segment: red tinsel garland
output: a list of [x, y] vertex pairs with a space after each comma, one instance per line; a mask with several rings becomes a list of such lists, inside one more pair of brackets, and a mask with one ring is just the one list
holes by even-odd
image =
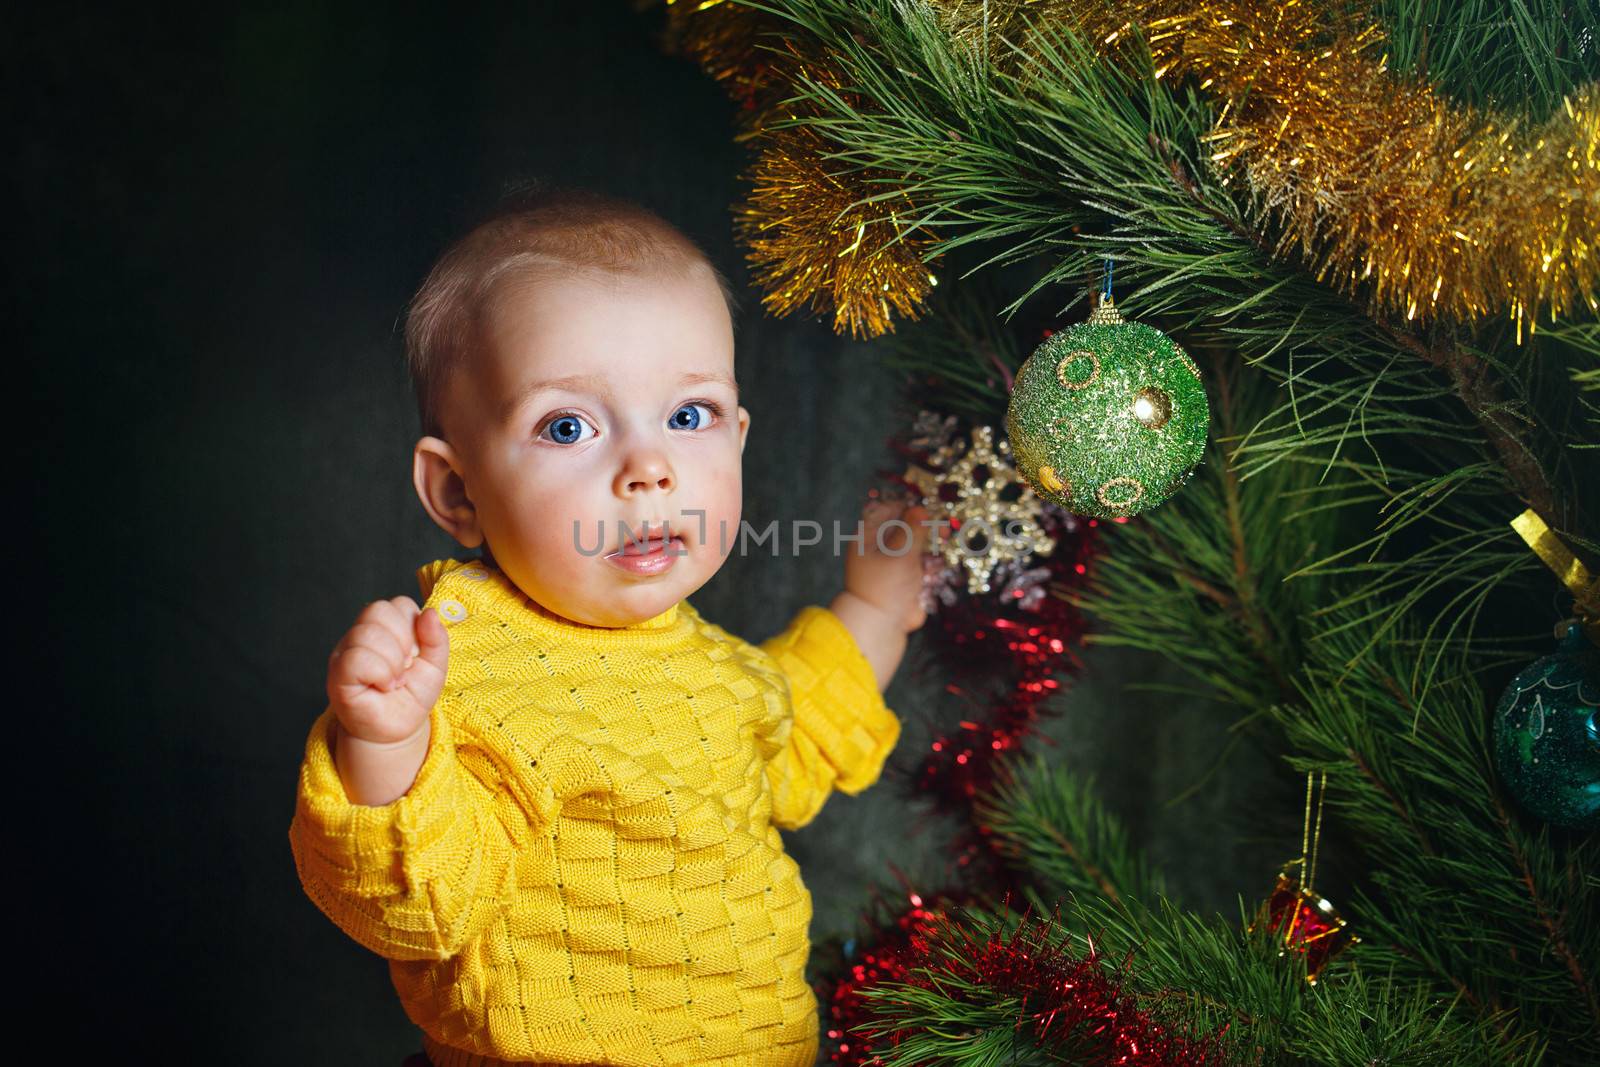
[[[914, 796], [931, 798], [935, 809], [958, 816], [968, 828], [956, 840], [957, 863], [968, 884], [998, 896], [1011, 885], [1007, 866], [987, 843], [988, 828], [972, 819], [972, 799], [994, 784], [1003, 756], [1020, 748], [1048, 713], [1046, 702], [1059, 691], [1064, 678], [1082, 668], [1075, 650], [1085, 633], [1085, 620], [1063, 596], [1086, 581], [1100, 539], [1097, 520], [1067, 519], [1063, 513], [1045, 518], [1058, 547], [1049, 557], [1035, 561], [1048, 569], [1047, 594], [1027, 611], [1000, 595], [962, 597], [931, 615], [924, 636], [947, 678], [946, 691], [966, 702], [973, 711], [955, 729], [936, 733], [919, 768], [906, 784]], [[972, 900], [972, 894], [958, 890], [948, 894], [907, 892], [910, 907], [879, 921], [869, 921], [862, 949], [845, 961], [843, 972], [818, 988], [828, 1015], [829, 1061], [851, 1067], [874, 1063], [873, 1044], [859, 1029], [871, 1019], [860, 991], [884, 982], [901, 981], [926, 948], [924, 938], [932, 923], [949, 909]], [[890, 443], [902, 456], [914, 461], [922, 456], [899, 442]], [[892, 473], [884, 476], [914, 493], [916, 488]]]
[[[1011, 936], [995, 929], [985, 937], [949, 915], [938, 915], [928, 922], [897, 961], [908, 984], [958, 998], [963, 987], [982, 986], [989, 998], [1014, 998], [1020, 1003], [1015, 1025], [1041, 1044], [1072, 1049], [1072, 1063], [1084, 1066], [1121, 1065], [1128, 1067], [1195, 1067], [1225, 1064], [1230, 1058], [1220, 1039], [1227, 1026], [1213, 1034], [1192, 1035], [1173, 1029], [1139, 1006], [1138, 998], [1124, 990], [1132, 957], [1113, 967], [1098, 951], [1091, 938], [1086, 953], [1075, 953], [1048, 920], [1024, 917]], [[913, 1034], [909, 1031], [886, 1031], [872, 1035], [874, 1040], [893, 1047]]]
[[[972, 799], [994, 786], [1002, 758], [1020, 748], [1049, 713], [1046, 703], [1063, 687], [1063, 676], [1077, 673], [1082, 665], [1076, 651], [1087, 629], [1085, 618], [1065, 597], [1087, 581], [1092, 560], [1098, 554], [1099, 522], [1051, 511], [1042, 520], [1058, 546], [1050, 556], [1034, 561], [1049, 572], [1043, 584], [1049, 592], [1030, 610], [1008, 602], [1005, 595], [964, 596], [934, 612], [925, 628], [925, 641], [948, 679], [944, 689], [972, 709], [952, 730], [936, 733], [918, 770], [906, 783], [913, 798], [930, 798], [935, 809], [958, 816], [971, 826], [955, 843], [958, 865], [964, 869], [983, 858], [991, 869], [976, 881], [1004, 884], [1004, 868], [987, 846], [988, 828], [971, 821]], [[919, 454], [897, 443], [900, 454], [914, 460]], [[910, 491], [916, 488], [897, 478]]]
[[926, 900], [917, 892], [908, 892], [909, 907], [874, 931], [870, 944], [854, 956], [844, 971], [824, 993], [828, 1020], [827, 1036], [829, 1062], [857, 1067], [875, 1062], [871, 1046], [857, 1028], [869, 1018], [861, 991], [883, 983], [905, 981], [909, 970], [909, 961], [918, 958], [923, 940], [939, 916], [965, 900], [938, 893]]

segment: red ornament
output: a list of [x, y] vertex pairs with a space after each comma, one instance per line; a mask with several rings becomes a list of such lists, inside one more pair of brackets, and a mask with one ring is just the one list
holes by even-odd
[[[1263, 922], [1281, 939], [1280, 957], [1292, 952], [1304, 958], [1308, 982], [1314, 985], [1327, 960], [1360, 939], [1346, 929], [1346, 922], [1328, 901], [1311, 887], [1315, 874], [1326, 786], [1326, 772], [1308, 772], [1302, 850], [1300, 857], [1287, 863], [1278, 875], [1276, 884], [1251, 929]], [[1313, 800], [1315, 796], [1315, 816], [1313, 820]]]
[[1326, 962], [1351, 944], [1359, 941], [1329, 901], [1306, 887], [1286, 868], [1277, 875], [1277, 882], [1263, 909], [1266, 926], [1281, 938], [1280, 957], [1292, 952], [1305, 958], [1308, 982], [1314, 985]]

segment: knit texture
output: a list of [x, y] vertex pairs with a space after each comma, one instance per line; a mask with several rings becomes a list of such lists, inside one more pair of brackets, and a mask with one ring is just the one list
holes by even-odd
[[615, 630], [571, 623], [527, 598], [503, 573], [480, 562], [438, 561], [417, 571], [422, 593], [450, 630], [447, 684], [431, 715], [430, 749], [409, 792], [386, 806], [350, 804], [333, 761], [335, 717], [325, 710], [308, 737], [289, 837], [301, 884], [315, 904], [356, 941], [390, 960], [392, 982], [437, 1067], [494, 1067], [499, 1062], [629, 1065], [812, 1065], [817, 1047], [817, 1006], [804, 977], [812, 901], [777, 831], [810, 822], [834, 789], [855, 794], [874, 782], [899, 736], [899, 722], [882, 700], [870, 665], [839, 618], [821, 606], [803, 607], [785, 630], [756, 647], [702, 619], [686, 599], [653, 619]]

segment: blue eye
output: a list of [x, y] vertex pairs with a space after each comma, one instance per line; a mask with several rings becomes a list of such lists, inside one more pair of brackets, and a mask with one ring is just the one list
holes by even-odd
[[582, 435], [582, 428], [588, 425], [582, 418], [572, 413], [565, 412], [557, 415], [547, 424], [540, 435], [558, 444], [574, 444], [586, 439]]
[[692, 409], [703, 408], [709, 413], [708, 418], [718, 413], [716, 406], [703, 402], [691, 402], [681, 406], [669, 420], [669, 425], [676, 429], [687, 429], [691, 430], [701, 428], [702, 417]]

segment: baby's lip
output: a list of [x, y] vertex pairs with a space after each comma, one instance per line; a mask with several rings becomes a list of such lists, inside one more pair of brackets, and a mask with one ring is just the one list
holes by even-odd
[[659, 539], [671, 530], [671, 524], [666, 520], [642, 520], [636, 523], [620, 521], [616, 525], [620, 539], [624, 544], [630, 540], [649, 539]]
[[660, 525], [638, 530], [630, 530], [624, 534], [619, 545], [608, 556], [627, 554], [644, 554], [658, 550], [670, 534], [671, 540], [686, 548], [687, 541], [682, 534], [671, 530], [665, 523]]

